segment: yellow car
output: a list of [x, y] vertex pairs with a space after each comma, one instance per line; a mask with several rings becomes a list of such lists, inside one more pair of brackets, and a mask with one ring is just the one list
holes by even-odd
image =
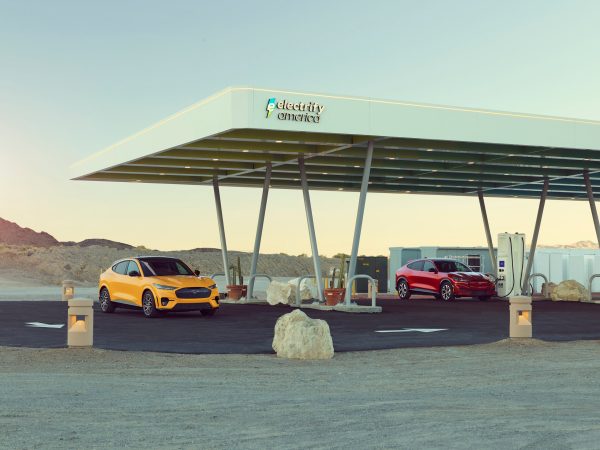
[[112, 266], [100, 275], [99, 288], [99, 301], [101, 309], [104, 313], [113, 313], [116, 307], [133, 308], [141, 308], [146, 317], [155, 317], [169, 311], [200, 311], [202, 315], [212, 316], [219, 309], [219, 293], [215, 283], [210, 277], [199, 277], [199, 271], [192, 271], [184, 262], [175, 258], [150, 256], [152, 257], [135, 257], [117, 261]]

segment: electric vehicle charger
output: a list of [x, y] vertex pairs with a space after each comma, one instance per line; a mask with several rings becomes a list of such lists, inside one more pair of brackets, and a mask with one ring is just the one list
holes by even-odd
[[[512, 295], [521, 295], [525, 262], [525, 235], [520, 233], [511, 234], [509, 233], [500, 233], [498, 236], [498, 262], [496, 278], [496, 285], [497, 293], [499, 298], [507, 298]], [[515, 277], [519, 273], [519, 278]]]

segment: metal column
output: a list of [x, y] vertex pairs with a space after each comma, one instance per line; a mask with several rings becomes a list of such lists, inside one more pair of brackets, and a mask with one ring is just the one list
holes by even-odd
[[264, 221], [265, 214], [270, 182], [272, 169], [272, 165], [269, 161], [267, 164], [259, 213], [257, 229], [255, 238], [254, 249], [251, 264], [250, 275], [251, 277], [248, 286], [247, 298], [252, 300], [255, 280], [254, 275], [256, 275], [257, 267]]
[[597, 238], [598, 245], [600, 246], [600, 224], [598, 216], [597, 210], [590, 178], [589, 177], [589, 171], [585, 170], [583, 174], [587, 192], [588, 198], [593, 219]]
[[218, 177], [214, 175], [213, 180], [213, 184], [216, 208], [219, 230], [223, 262], [226, 285], [230, 285], [231, 283], [229, 272], [229, 266], [227, 248], [221, 202], [219, 187]]
[[479, 201], [487, 242], [490, 259], [492, 264], [493, 274], [496, 275], [497, 273], [497, 263], [496, 256], [493, 245], [487, 213], [485, 203], [483, 192], [479, 188], [478, 193]]
[[301, 178], [301, 183], [303, 194], [308, 227], [314, 267], [317, 285], [318, 295], [319, 302], [324, 302], [323, 281], [321, 267], [315, 233], [312, 211], [305, 168], [304, 161], [304, 157], [300, 155], [298, 161]]
[[[357, 213], [349, 266], [346, 280], [349, 280], [356, 275], [357, 256], [359, 247], [363, 219], [369, 180], [374, 145], [373, 141], [369, 141], [368, 144], [362, 180]], [[347, 289], [345, 297], [345, 301], [349, 306], [351, 299], [351, 289]]]
[[549, 181], [546, 176], [544, 182], [539, 205], [534, 231], [530, 248], [528, 260], [524, 278], [521, 281], [521, 289], [523, 294], [526, 295], [529, 293], [529, 277], [530, 277], [535, 255], [541, 222], [549, 186]]

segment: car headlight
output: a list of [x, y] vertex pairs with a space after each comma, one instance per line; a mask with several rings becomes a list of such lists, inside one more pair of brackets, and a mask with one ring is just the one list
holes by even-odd
[[176, 287], [166, 285], [158, 284], [153, 284], [157, 289], [164, 290], [175, 290], [178, 288]]
[[207, 288], [211, 290], [215, 289], [217, 286], [216, 284], [211, 284], [213, 285], [209, 285]]

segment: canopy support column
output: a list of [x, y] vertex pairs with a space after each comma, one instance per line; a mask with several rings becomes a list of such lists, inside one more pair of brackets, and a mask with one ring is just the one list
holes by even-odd
[[253, 254], [251, 263], [250, 278], [248, 285], [247, 298], [252, 300], [256, 273], [262, 235], [267, 202], [270, 183], [272, 168], [271, 162], [267, 162], [265, 177], [259, 213], [257, 229], [255, 239]]
[[523, 294], [529, 293], [529, 279], [532, 270], [540, 227], [549, 186], [549, 181], [547, 177], [545, 177], [542, 191], [533, 235], [531, 244], [524, 278], [521, 281], [522, 284], [521, 289]]
[[218, 177], [214, 175], [213, 180], [213, 185], [215, 201], [219, 230], [223, 262], [226, 285], [230, 285], [231, 283], [229, 272], [229, 267], [228, 256], [224, 224], [219, 187]]
[[[358, 252], [361, 234], [368, 187], [372, 160], [374, 145], [374, 141], [369, 141], [368, 144], [360, 192], [352, 246], [347, 277], [348, 281], [356, 275], [357, 256]], [[350, 306], [351, 296], [351, 289], [347, 289], [345, 296], [345, 303]]]
[[311, 247], [315, 274], [317, 284], [318, 296], [318, 300], [324, 304], [323, 280], [316, 238], [311, 205], [306, 173], [303, 155], [300, 155], [298, 161], [301, 179], [301, 184], [303, 193], [304, 203]]
[[587, 193], [591, 211], [596, 233], [598, 245], [600, 246], [600, 224], [599, 220], [592, 186], [591, 181], [589, 175], [589, 171], [586, 169], [583, 174], [585, 182]]
[[492, 264], [492, 269], [495, 277], [497, 273], [497, 264], [496, 255], [494, 250], [492, 238], [489, 223], [483, 192], [480, 188], [478, 191], [479, 202], [486, 236], [490, 260]]

